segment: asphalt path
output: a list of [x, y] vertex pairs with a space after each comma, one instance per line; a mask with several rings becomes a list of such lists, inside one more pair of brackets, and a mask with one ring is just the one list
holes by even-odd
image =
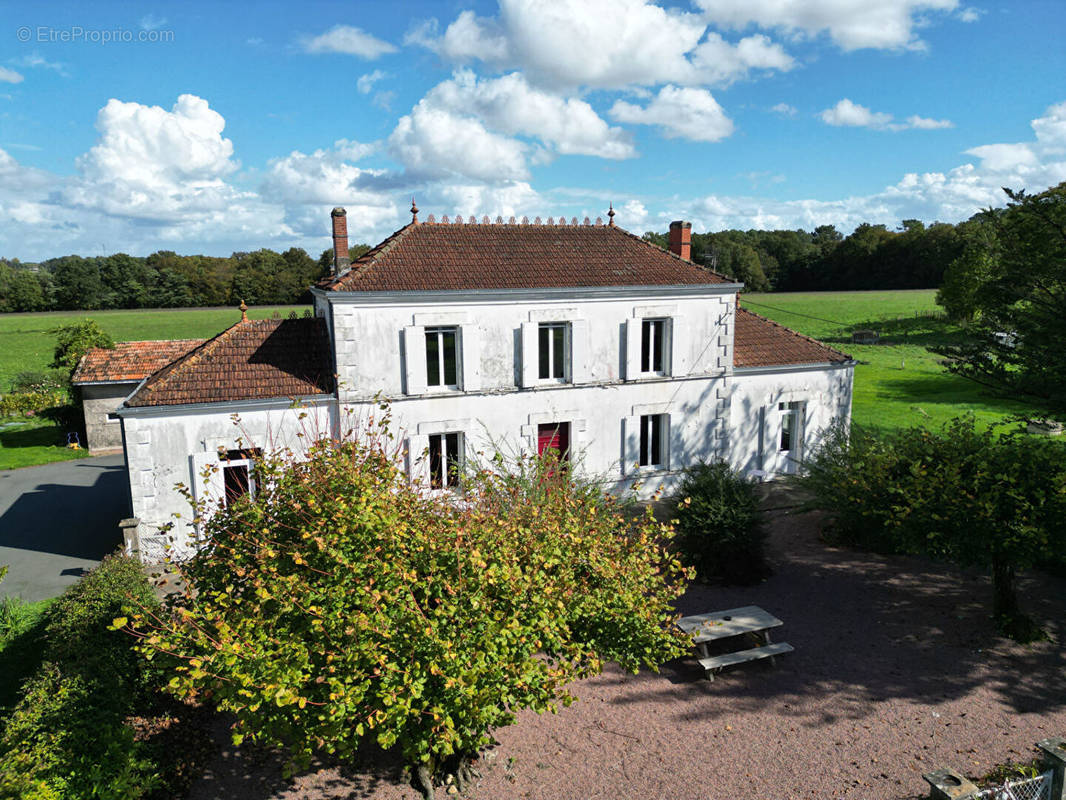
[[9, 565], [8, 575], [0, 584], [0, 596], [17, 596], [28, 602], [56, 596], [121, 544], [120, 520], [128, 516], [128, 492], [122, 454], [82, 459], [0, 472], [0, 565]]

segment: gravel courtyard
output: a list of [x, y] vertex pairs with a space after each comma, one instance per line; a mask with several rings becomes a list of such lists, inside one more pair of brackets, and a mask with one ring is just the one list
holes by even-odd
[[[1038, 576], [1025, 582], [1025, 603], [1056, 641], [1021, 647], [996, 636], [989, 619], [989, 583], [981, 573], [956, 570], [920, 559], [879, 556], [826, 547], [817, 540], [818, 515], [770, 514], [770, 552], [776, 575], [748, 589], [695, 586], [683, 599], [680, 611], [689, 614], [756, 603], [784, 621], [774, 639], [794, 644], [795, 652], [777, 660], [776, 668], [762, 662], [736, 667], [708, 683], [693, 660], [671, 662], [659, 673], [626, 674], [614, 669], [575, 686], [580, 701], [556, 715], [522, 714], [517, 725], [497, 732], [500, 745], [481, 763], [482, 781], [468, 796], [475, 798], [738, 800], [801, 798], [895, 799], [925, 795], [921, 773], [949, 764], [976, 778], [1000, 761], [1029, 760], [1035, 740], [1066, 733], [1066, 580]], [[323, 767], [286, 783], [274, 761], [242, 753], [225, 744], [207, 775], [195, 785], [191, 797], [268, 799], [373, 798], [383, 800], [418, 797], [390, 764], [360, 771]]]

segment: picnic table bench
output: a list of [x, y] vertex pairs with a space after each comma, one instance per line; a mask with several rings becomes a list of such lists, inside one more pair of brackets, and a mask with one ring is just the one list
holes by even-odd
[[[775, 656], [791, 652], [794, 648], [786, 642], [771, 643], [769, 630], [784, 625], [782, 621], [757, 606], [746, 606], [738, 608], [683, 617], [676, 623], [684, 632], [692, 634], [694, 643], [700, 655], [699, 662], [704, 669], [709, 680], [713, 680], [714, 671], [728, 666], [769, 657], [772, 663]], [[707, 646], [709, 642], [745, 634], [752, 634], [762, 644], [753, 648], [711, 656]]]

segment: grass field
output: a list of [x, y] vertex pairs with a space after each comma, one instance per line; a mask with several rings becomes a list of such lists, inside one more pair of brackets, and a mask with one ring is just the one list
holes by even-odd
[[[975, 383], [947, 373], [928, 347], [960, 340], [961, 329], [939, 317], [932, 290], [819, 293], [743, 294], [742, 306], [847, 352], [860, 362], [855, 369], [853, 422], [868, 427], [895, 428], [915, 425], [936, 426], [960, 414], [972, 412], [979, 422], [989, 424], [1032, 409], [1025, 403], [991, 396]], [[851, 331], [862, 328], [878, 330], [882, 342], [876, 345], [855, 345], [850, 342]]]
[[[0, 392], [7, 391], [14, 376], [23, 371], [48, 369], [56, 343], [50, 329], [90, 316], [116, 341], [153, 339], [207, 338], [215, 335], [240, 319], [240, 312], [233, 308], [207, 308], [203, 309], [57, 312], [30, 314], [0, 314]], [[0, 470], [84, 457], [85, 451], [74, 451], [65, 447], [65, 433], [42, 419], [0, 421]], [[252, 319], [270, 318], [275, 312], [285, 316], [294, 310], [301, 314], [307, 306], [252, 307], [248, 313]]]

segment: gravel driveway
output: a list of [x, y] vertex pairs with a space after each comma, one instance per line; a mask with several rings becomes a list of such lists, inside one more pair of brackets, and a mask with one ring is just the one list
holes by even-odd
[[[1033, 742], [1051, 735], [1066, 735], [1066, 652], [1060, 643], [1066, 633], [1066, 581], [1042, 576], [1026, 581], [1025, 605], [1052, 633], [1056, 642], [1021, 647], [996, 636], [989, 619], [989, 583], [983, 576], [912, 558], [878, 556], [824, 547], [817, 539], [817, 515], [787, 516], [772, 515], [770, 549], [777, 573], [763, 584], [747, 588], [694, 587], [681, 601], [684, 614], [757, 603], [786, 622], [774, 639], [793, 643], [796, 652], [779, 659], [776, 669], [762, 662], [734, 668], [708, 683], [693, 660], [674, 661], [657, 674], [628, 675], [613, 669], [576, 685], [579, 702], [555, 715], [522, 714], [518, 724], [497, 732], [500, 744], [482, 764], [483, 778], [471, 798], [738, 800], [804, 798], [872, 800], [924, 796], [927, 788], [920, 774], [950, 764], [976, 778], [996, 763], [1030, 759]], [[383, 800], [419, 797], [388, 765], [360, 771], [322, 767], [286, 784], [275, 763], [225, 747], [191, 795], [195, 798], [303, 799], [368, 798]]]

